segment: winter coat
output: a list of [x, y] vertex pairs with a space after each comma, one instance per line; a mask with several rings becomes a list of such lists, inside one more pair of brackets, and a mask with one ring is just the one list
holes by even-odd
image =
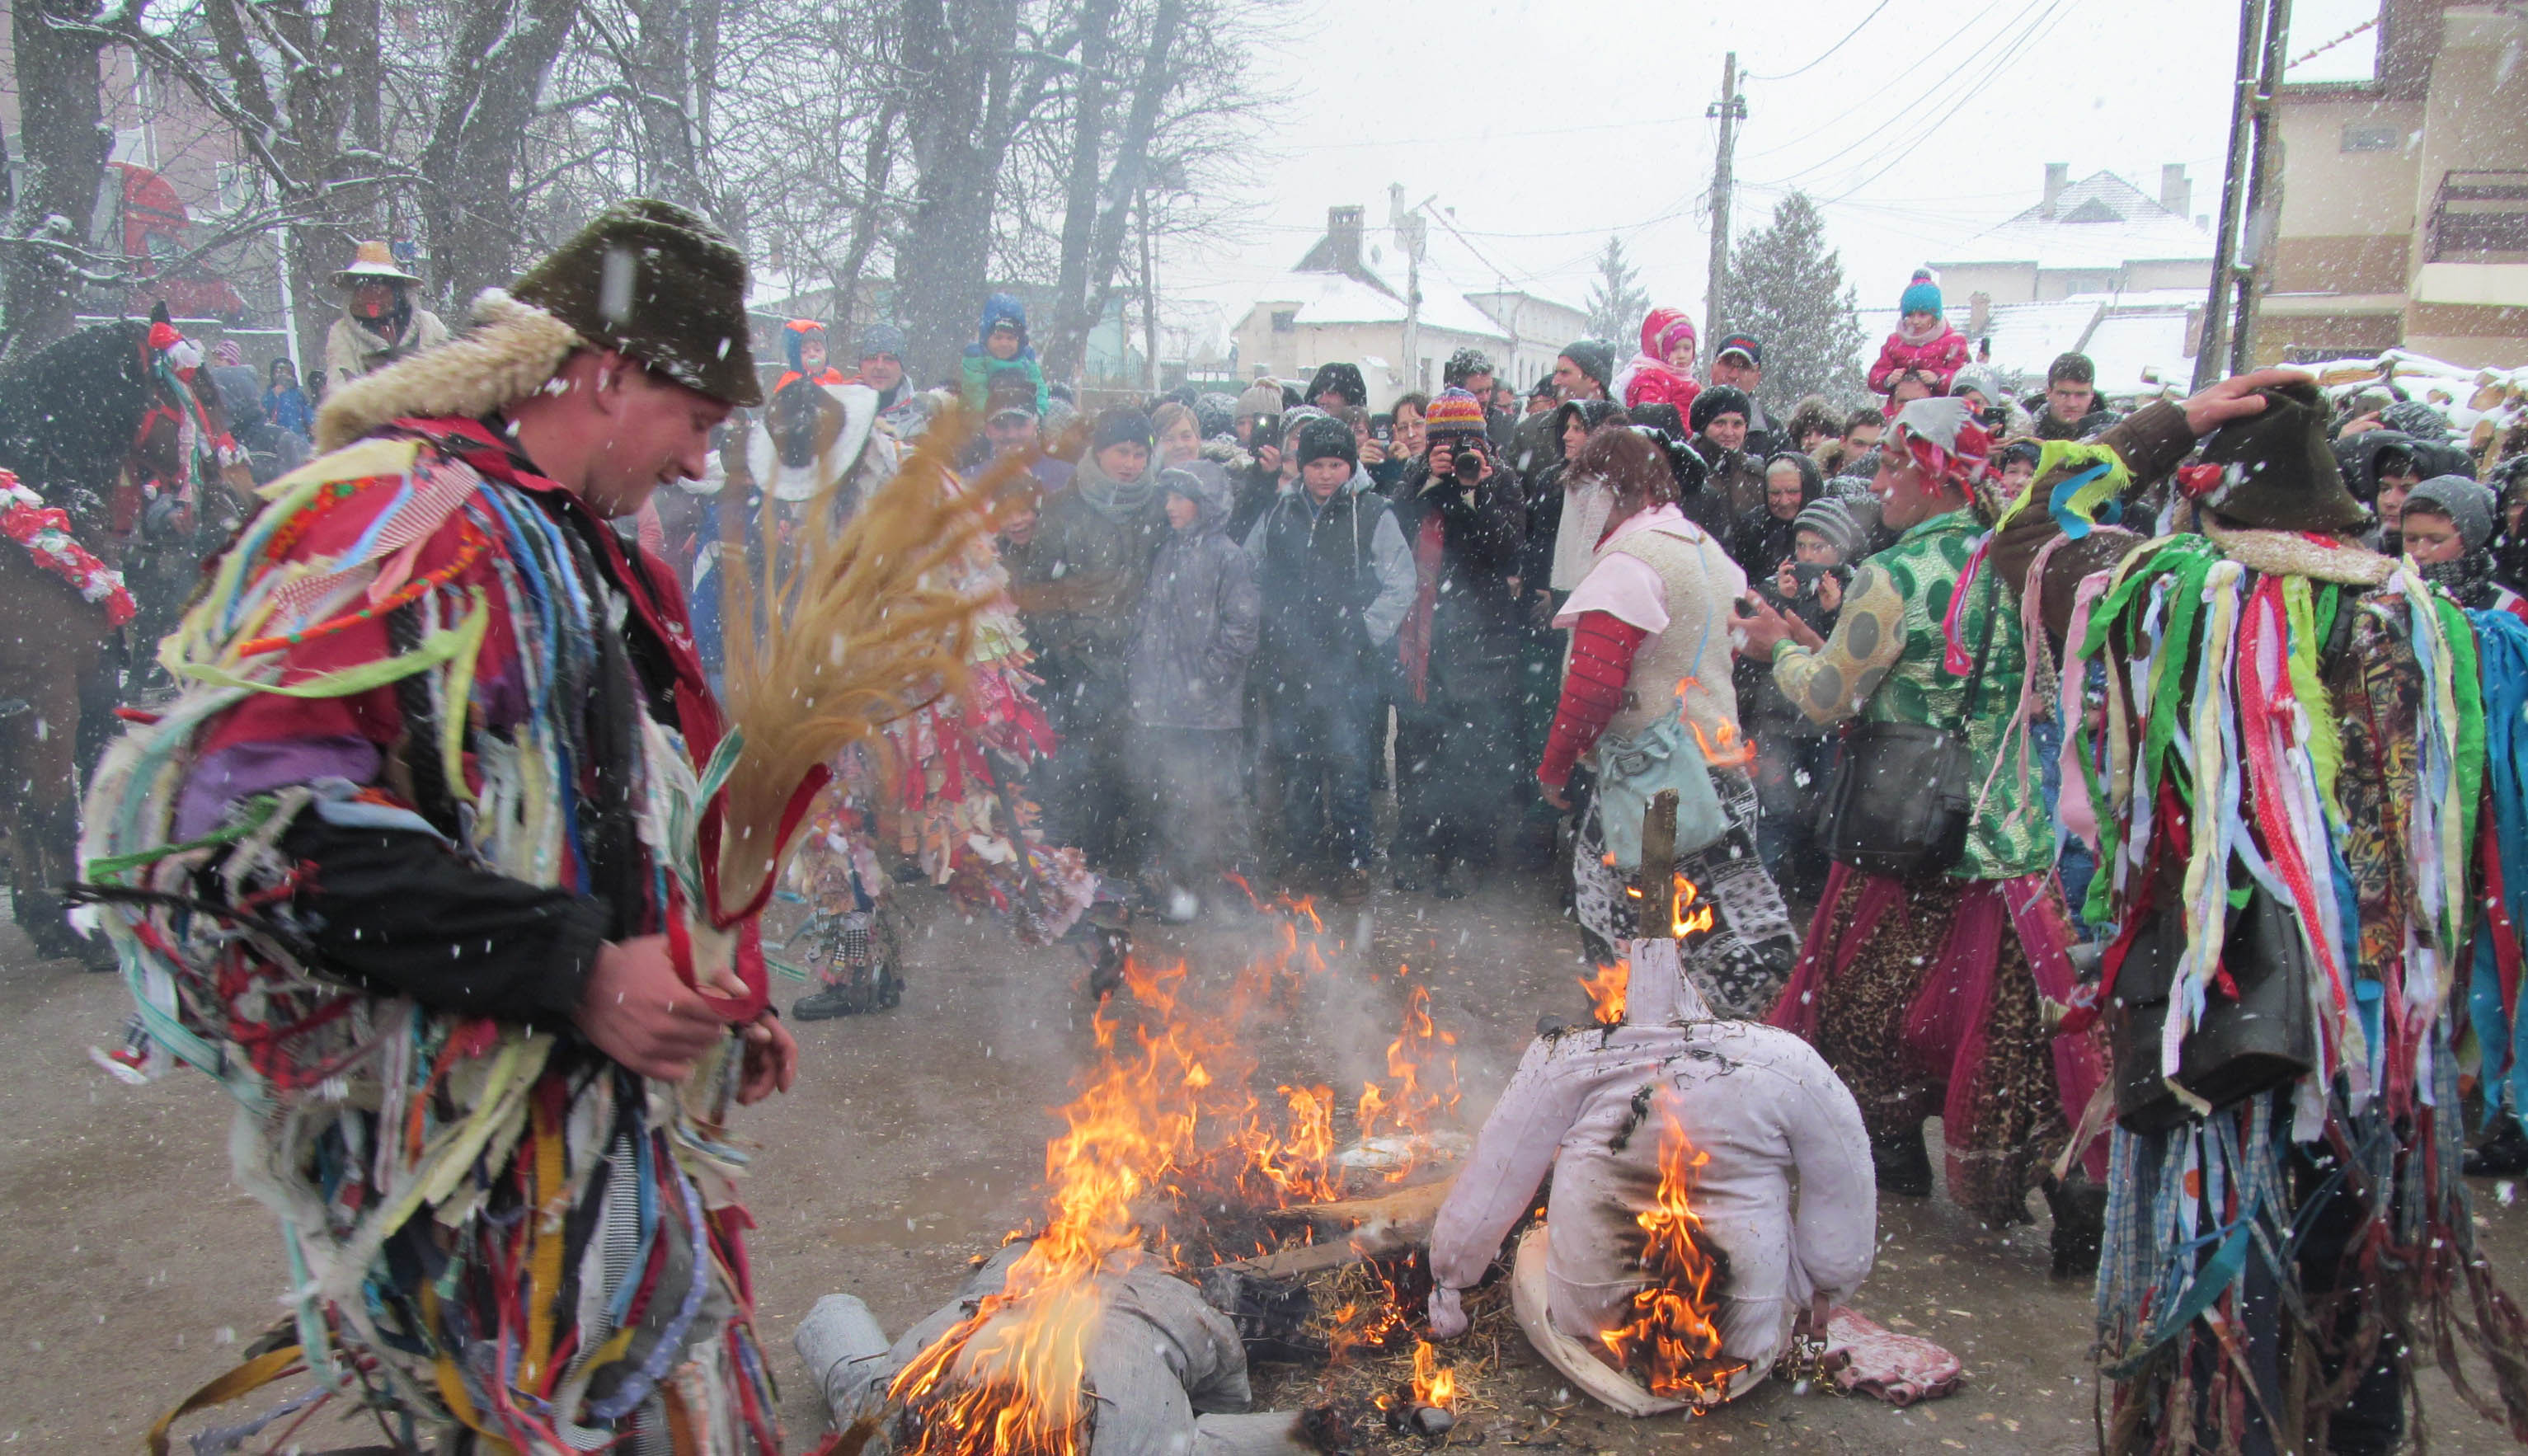
[[[984, 302], [976, 343], [968, 346], [961, 361], [960, 393], [966, 408], [978, 412], [985, 407], [993, 376], [1006, 372], [1021, 372], [1034, 388], [1037, 417], [1042, 418], [1050, 403], [1049, 393], [1040, 363], [1028, 342], [1025, 305], [1011, 293], [992, 293]], [[1005, 322], [1016, 324], [1021, 345], [1017, 354], [1006, 361], [989, 354], [988, 341], [995, 325]]]
[[[1755, 509], [1739, 516], [1728, 538], [1730, 553], [1752, 579], [1770, 576], [1794, 550], [1796, 522], [1775, 517], [1762, 500]], [[1764, 462], [1767, 473], [1774, 461], [1790, 460], [1801, 470], [1803, 507], [1822, 495], [1824, 478], [1812, 459], [1788, 450]]]
[[[1732, 673], [1743, 726], [1748, 735], [1764, 738], [1821, 739], [1836, 730], [1814, 724], [1785, 697], [1774, 682], [1768, 661], [1743, 657], [1738, 658]], [[1821, 638], [1831, 637], [1841, 609], [1827, 610], [1814, 594], [1785, 598], [1777, 588], [1778, 563], [1761, 576], [1750, 571], [1750, 590], [1777, 613], [1796, 617]], [[1848, 588], [1856, 572], [1849, 565], [1833, 568], [1840, 583]]]
[[2033, 418], [2032, 435], [2040, 441], [2078, 441], [2094, 439], [2124, 418], [2094, 399], [2091, 409], [2077, 423], [2067, 424], [2056, 418], [2050, 409], [2045, 395], [2040, 393], [2022, 401]]
[[1014, 578], [1013, 590], [1051, 698], [1064, 695], [1110, 711], [1123, 707], [1141, 596], [1152, 556], [1170, 531], [1152, 472], [1129, 486], [1119, 485], [1101, 471], [1092, 456], [1080, 461], [1071, 484], [1045, 501], [1023, 574]]
[[1187, 529], [1171, 529], [1152, 563], [1143, 593], [1129, 677], [1134, 720], [1146, 726], [1181, 729], [1235, 729], [1240, 726], [1247, 669], [1259, 642], [1261, 602], [1253, 562], [1227, 535], [1233, 500], [1231, 483], [1216, 462], [1198, 460], [1162, 474], [1162, 503], [1171, 485], [1197, 485], [1200, 515]]
[[262, 396], [266, 417], [278, 427], [297, 435], [302, 442], [312, 441], [314, 411], [303, 390], [294, 383], [282, 388], [266, 390]]
[[1410, 550], [1386, 500], [1357, 473], [1320, 505], [1303, 487], [1279, 494], [1246, 540], [1245, 550], [1255, 562], [1263, 604], [1262, 649], [1272, 689], [1324, 699], [1340, 696], [1361, 701], [1380, 684], [1379, 655], [1390, 648], [1411, 602], [1417, 580]]
[[[1469, 492], [1451, 480], [1432, 483], [1425, 467], [1416, 471], [1416, 493], [1396, 501], [1391, 510], [1416, 567], [1414, 605], [1407, 605], [1408, 627], [1424, 591], [1431, 593], [1432, 610], [1423, 702], [1451, 698], [1500, 698], [1514, 690], [1521, 623], [1518, 599], [1508, 584], [1519, 573], [1526, 513], [1523, 492], [1515, 476], [1497, 470], [1492, 478]], [[1397, 702], [1410, 697], [1409, 632], [1398, 632], [1396, 662], [1405, 676], [1398, 681]], [[1425, 533], [1436, 533], [1437, 557], [1424, 581]]]
[[2375, 505], [2379, 491], [2380, 455], [2392, 451], [2403, 452], [2409, 463], [2408, 468], [2421, 480], [2444, 474], [2457, 474], [2473, 479], [2473, 465], [2462, 446], [2441, 442], [2422, 441], [2397, 431], [2381, 429], [2366, 431], [2336, 442], [2333, 446], [2348, 490], [2364, 505]]
[[[1678, 503], [1688, 518], [1706, 526], [1716, 538], [1725, 540], [1741, 516], [1763, 505], [1764, 483], [1764, 468], [1748, 450], [1724, 450], [1706, 436], [1697, 435], [1689, 444], [1709, 468], [1702, 497], [1707, 502], [1701, 511], [1684, 499]], [[1705, 519], [1705, 511], [1716, 516], [1716, 521]]]
[[399, 338], [392, 342], [347, 313], [337, 318], [328, 334], [325, 358], [330, 390], [405, 358], [448, 339], [449, 332], [436, 313], [414, 307]]
[[1868, 381], [1872, 390], [1882, 394], [1891, 392], [1899, 377], [1910, 372], [1926, 372], [1938, 381], [1940, 392], [1946, 393], [1957, 374], [1971, 362], [1969, 340], [1952, 325], [1945, 325], [1939, 333], [1922, 343], [1909, 342], [1901, 332], [1891, 333], [1883, 342], [1877, 359], [1869, 372]]
[[1663, 362], [1645, 355], [1636, 355], [1622, 375], [1621, 396], [1627, 408], [1650, 403], [1673, 404], [1681, 416], [1689, 415], [1694, 401], [1703, 387], [1690, 377], [1676, 372]]

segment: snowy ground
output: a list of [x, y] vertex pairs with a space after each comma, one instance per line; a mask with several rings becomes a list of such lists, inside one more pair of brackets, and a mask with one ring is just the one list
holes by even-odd
[[[228, 1184], [224, 1101], [206, 1079], [187, 1075], [137, 1091], [110, 1081], [87, 1061], [88, 1046], [111, 1043], [123, 1015], [117, 982], [34, 959], [13, 929], [0, 930], [0, 1446], [50, 1451], [132, 1450], [153, 1417], [235, 1361], [237, 1346], [274, 1321], [284, 1273], [268, 1219]], [[892, 1330], [929, 1311], [962, 1279], [967, 1261], [1029, 1219], [1050, 1118], [1087, 1042], [1069, 953], [1022, 951], [995, 925], [967, 922], [925, 891], [912, 897], [911, 987], [902, 1009], [878, 1018], [806, 1025], [801, 1088], [739, 1123], [763, 1150], [752, 1195], [757, 1275], [794, 1448], [813, 1444], [822, 1414], [788, 1345], [790, 1330], [820, 1293], [844, 1289], [864, 1296]], [[1711, 1419], [1632, 1423], [1572, 1409], [1547, 1434], [1558, 1382], [1514, 1340], [1479, 1393], [1496, 1411], [1471, 1422], [1496, 1448], [1510, 1440], [1574, 1451], [1698, 1450], [2080, 1452], [2094, 1449], [2087, 1289], [2048, 1280], [2042, 1222], [1996, 1235], [1945, 1203], [1893, 1200], [1882, 1210], [1879, 1267], [1858, 1302], [1870, 1313], [1942, 1341], [1965, 1357], [1971, 1380], [1958, 1396], [1911, 1411], [1768, 1386]], [[1436, 1019], [1458, 1036], [1470, 1116], [1488, 1102], [1545, 1012], [1581, 1015], [1574, 936], [1555, 918], [1550, 889], [1525, 876], [1501, 894], [1453, 904], [1381, 891], [1368, 949], [1341, 963], [1292, 1023], [1260, 1027], [1266, 1074], [1357, 1084], [1396, 1026], [1398, 962], [1431, 976]], [[2516, 1290], [2528, 1290], [2528, 1213], [2476, 1185], [2490, 1251]], [[2464, 1453], [2514, 1449], [2428, 1378], [2433, 1450]], [[1148, 948], [1187, 953], [1199, 986], [1241, 954], [1237, 936], [1153, 934]], [[359, 1443], [359, 1427], [304, 1431], [314, 1447]]]

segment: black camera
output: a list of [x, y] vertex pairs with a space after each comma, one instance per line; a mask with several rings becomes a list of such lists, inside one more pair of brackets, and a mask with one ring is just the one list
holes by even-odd
[[1382, 413], [1372, 416], [1370, 424], [1370, 435], [1373, 440], [1383, 444], [1390, 442], [1394, 440], [1394, 428], [1392, 415]]
[[1452, 473], [1461, 485], [1471, 486], [1479, 483], [1485, 474], [1486, 463], [1481, 448], [1467, 444], [1459, 444], [1452, 451]]

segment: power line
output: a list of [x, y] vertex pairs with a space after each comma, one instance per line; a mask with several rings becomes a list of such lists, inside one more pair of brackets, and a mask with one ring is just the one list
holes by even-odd
[[[1958, 40], [2008, 1], [1992, 0], [1986, 6], [1911, 66], [1897, 72], [1873, 90], [1864, 95], [1851, 107], [1810, 131], [1783, 143], [1750, 153], [1748, 160], [1760, 159], [1794, 148], [1835, 130], [1840, 124], [1861, 112], [1872, 102], [1907, 79], [1920, 63]], [[1925, 91], [1925, 95], [1959, 79], [1963, 68], [1953, 68], [1942, 73]]]
[[[1971, 87], [1946, 112], [1917, 131], [1913, 137], [1897, 148], [1884, 165], [1843, 191], [1833, 201], [1841, 201], [1873, 182], [1908, 157], [1917, 146], [1933, 134], [1980, 92]], [[2003, 71], [2023, 52], [2049, 31], [2068, 12], [2074, 0], [2054, 0], [2043, 15], [2036, 18], [2015, 42], [1988, 69]]]
[[1794, 71], [1770, 76], [1746, 75], [1742, 79], [1750, 81], [1769, 81], [1793, 78], [1813, 69], [1833, 55], [1854, 38], [1887, 8], [1891, 0], [1881, 0], [1878, 4], [1844, 35], [1812, 61]]

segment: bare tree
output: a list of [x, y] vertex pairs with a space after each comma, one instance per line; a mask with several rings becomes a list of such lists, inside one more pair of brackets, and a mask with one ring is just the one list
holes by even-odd
[[68, 334], [74, 323], [76, 293], [82, 283], [113, 275], [121, 259], [93, 254], [86, 243], [111, 147], [102, 113], [100, 52], [107, 38], [89, 24], [92, 9], [86, 0], [15, 0], [11, 21], [21, 110], [19, 143], [26, 166], [0, 235], [0, 272], [5, 272], [5, 292], [0, 297], [0, 323], [6, 327], [8, 353], [19, 354]]

